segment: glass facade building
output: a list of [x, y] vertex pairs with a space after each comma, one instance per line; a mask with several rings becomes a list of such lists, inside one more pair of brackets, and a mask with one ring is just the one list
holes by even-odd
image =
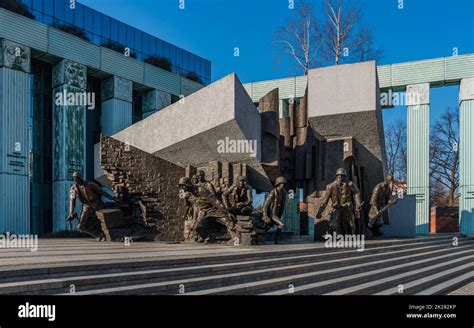
[[[116, 51], [124, 53], [127, 47], [130, 51], [130, 56], [179, 75], [206, 85], [210, 84], [211, 76], [211, 61], [198, 56], [158, 38], [108, 16], [77, 2], [72, 5], [70, 0], [21, 0], [20, 2], [26, 7], [27, 11], [21, 12], [18, 6], [13, 6], [15, 11], [45, 24], [51, 26], [95, 44], [109, 48]], [[0, 0], [0, 6], [12, 11], [12, 0]]]

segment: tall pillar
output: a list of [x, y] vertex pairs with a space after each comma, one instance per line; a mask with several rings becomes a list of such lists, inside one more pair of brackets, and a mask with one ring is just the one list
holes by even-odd
[[25, 234], [30, 233], [30, 200], [28, 134], [28, 119], [31, 102], [31, 54], [30, 48], [4, 39], [0, 41], [0, 233], [8, 231], [18, 234]]
[[430, 87], [428, 82], [423, 84], [407, 85], [407, 172], [408, 194], [416, 195], [416, 234], [429, 234], [429, 111]]
[[459, 188], [461, 196], [460, 199], [460, 220], [459, 225], [461, 234], [468, 235], [474, 235], [474, 129], [474, 78], [461, 79], [459, 96], [460, 106], [459, 104], [460, 130], [460, 143], [459, 147], [460, 165]]
[[102, 112], [101, 119], [102, 133], [106, 135], [111, 136], [131, 125], [132, 125], [133, 114], [132, 110], [133, 92], [133, 85], [132, 81], [115, 76], [113, 76], [102, 81], [101, 95], [102, 105]]
[[154, 89], [154, 90], [143, 92], [142, 112], [144, 113], [144, 118], [170, 105], [171, 103], [171, 94], [158, 90]]
[[69, 193], [72, 182], [72, 172], [77, 171], [84, 173], [85, 163], [85, 147], [86, 113], [87, 107], [84, 103], [70, 102], [59, 103], [56, 101], [60, 95], [73, 96], [87, 93], [87, 66], [65, 59], [61, 61], [53, 66], [53, 230], [56, 231], [64, 230], [66, 225], [65, 220], [67, 216], [69, 207]]

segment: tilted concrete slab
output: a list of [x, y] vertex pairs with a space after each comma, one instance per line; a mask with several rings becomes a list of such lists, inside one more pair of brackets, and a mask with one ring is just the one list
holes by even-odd
[[[372, 190], [375, 184], [383, 180], [383, 175], [386, 170], [384, 135], [380, 102], [377, 69], [375, 61], [333, 66], [309, 70], [308, 78], [308, 119], [315, 132], [328, 139], [352, 137], [357, 141], [359, 166], [363, 167], [368, 180], [368, 190]], [[334, 172], [327, 172], [325, 178], [328, 182], [334, 179]]]
[[[236, 75], [232, 73], [206, 87], [123, 130], [113, 136], [113, 138], [178, 165], [184, 167], [188, 165], [199, 166], [214, 160], [247, 163], [252, 169], [252, 186], [257, 189], [266, 190], [271, 189], [271, 185], [260, 163], [261, 155], [261, 116]], [[240, 149], [224, 151], [218, 146], [240, 141], [241, 146], [246, 140], [257, 150], [251, 153], [246, 149]]]

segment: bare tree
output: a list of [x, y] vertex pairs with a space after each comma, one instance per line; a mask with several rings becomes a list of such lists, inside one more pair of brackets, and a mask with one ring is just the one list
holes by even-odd
[[295, 60], [297, 64], [303, 71], [306, 76], [309, 69], [313, 67], [317, 66], [317, 61], [318, 53], [322, 43], [318, 38], [319, 32], [319, 24], [314, 14], [314, 10], [311, 4], [302, 2], [297, 12], [297, 15], [295, 19], [289, 21], [286, 26], [279, 28], [276, 32], [274, 38], [274, 42], [282, 46], [283, 52]]
[[352, 51], [353, 55], [354, 56], [350, 57], [354, 59], [352, 61], [360, 62], [372, 60], [379, 60], [383, 55], [382, 50], [375, 47], [375, 43], [373, 35], [371, 31], [366, 27], [362, 27], [358, 33], [357, 38], [359, 41]]
[[326, 23], [325, 28], [321, 30], [320, 38], [324, 41], [323, 53], [326, 60], [332, 61], [336, 65], [340, 64], [344, 57], [346, 61], [353, 62], [379, 59], [382, 51], [375, 49], [373, 36], [370, 30], [366, 26], [361, 26], [362, 14], [362, 8], [357, 1], [347, 0], [325, 0], [324, 5], [324, 11], [326, 18]]
[[[438, 189], [436, 194], [441, 194], [440, 189], [442, 186], [446, 192], [446, 204], [453, 207], [458, 197], [457, 192], [459, 185], [459, 117], [458, 111], [448, 108], [438, 121], [436, 121], [431, 130], [430, 147], [430, 179], [436, 183]], [[436, 199], [434, 203], [439, 203]], [[439, 202], [443, 201], [440, 198]]]
[[387, 161], [387, 165], [388, 169], [393, 175], [396, 180], [405, 181], [407, 172], [406, 159], [407, 152], [406, 131], [406, 124], [401, 120], [393, 122], [386, 128], [385, 133], [385, 140]]

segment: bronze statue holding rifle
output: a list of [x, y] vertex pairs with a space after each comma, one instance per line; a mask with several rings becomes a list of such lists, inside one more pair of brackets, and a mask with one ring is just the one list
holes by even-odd
[[322, 213], [331, 199], [333, 211], [331, 215], [331, 219], [328, 233], [331, 234], [334, 232], [345, 235], [348, 234], [350, 235], [355, 233], [355, 218], [360, 218], [361, 205], [360, 197], [360, 193], [357, 187], [353, 182], [348, 180], [346, 170], [341, 168], [336, 171], [336, 180], [328, 186], [320, 207], [316, 217], [319, 219]]
[[391, 200], [390, 197], [392, 193], [392, 188], [393, 178], [391, 174], [387, 174], [383, 182], [376, 185], [373, 190], [370, 202], [371, 207], [369, 213], [369, 220], [368, 224], [369, 228], [372, 232], [374, 237], [383, 235], [383, 213], [387, 211], [390, 206], [395, 205], [398, 199]]

